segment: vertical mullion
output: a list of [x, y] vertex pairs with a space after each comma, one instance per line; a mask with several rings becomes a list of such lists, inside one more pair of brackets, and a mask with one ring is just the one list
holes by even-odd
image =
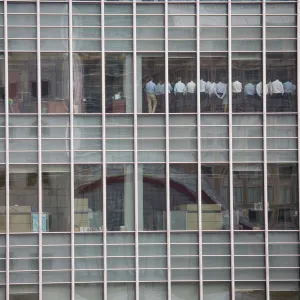
[[138, 183], [138, 156], [137, 147], [138, 149], [137, 140], [137, 50], [136, 35], [137, 37], [136, 30], [136, 0], [134, 0], [133, 3], [133, 84], [134, 116], [133, 114], [134, 122], [134, 204], [135, 210], [134, 209], [135, 226], [135, 262], [136, 286], [135, 293], [136, 293], [135, 298], [137, 300], [140, 298], [139, 295], [139, 217], [138, 212], [139, 214]]
[[229, 208], [230, 230], [230, 248], [231, 258], [230, 256], [231, 264], [231, 299], [234, 300], [235, 298], [235, 269], [234, 246], [234, 214], [233, 191], [233, 152], [232, 129], [232, 121], [233, 117], [232, 112], [232, 37], [231, 33], [232, 29], [231, 22], [231, 2], [228, 2], [228, 90], [227, 88], [228, 96], [228, 118], [229, 124], [228, 122], [229, 128]]
[[[299, 36], [300, 32], [300, 0], [297, 0], [297, 115], [298, 135], [298, 142], [297, 140], [298, 148], [298, 224], [300, 224], [300, 203], [299, 199], [300, 191], [300, 169], [299, 165], [300, 159], [300, 88], [299, 90], [300, 84], [300, 40]], [[300, 231], [299, 229], [298, 233], [299, 235], [298, 240], [300, 243]]]
[[6, 299], [9, 299], [10, 286], [9, 259], [10, 258], [9, 247], [10, 242], [9, 237], [9, 202], [10, 204], [9, 197], [9, 106], [8, 102], [9, 96], [8, 69], [8, 49], [7, 14], [7, 0], [5, 0], [4, 3], [4, 62], [5, 74], [4, 78], [5, 82], [5, 137], [5, 184], [6, 206], [6, 265]]
[[106, 227], [107, 221], [106, 196], [106, 129], [105, 125], [106, 121], [105, 111], [106, 107], [105, 98], [106, 97], [105, 90], [105, 42], [104, 19], [104, 1], [101, 1], [101, 74], [102, 96], [102, 151], [103, 167], [102, 171], [103, 181], [102, 179], [103, 185], [103, 269], [104, 275], [103, 273], [104, 282], [103, 286], [104, 300], [108, 300], [107, 289], [107, 225]]
[[40, 37], [40, 1], [38, 0], [36, 3], [37, 25], [37, 93], [38, 125], [38, 213], [39, 211], [38, 218], [38, 224], [39, 222], [38, 230], [39, 240], [38, 238], [39, 244], [39, 254], [38, 258], [39, 262], [39, 299], [42, 300], [43, 295], [42, 290], [42, 284], [43, 280], [42, 275], [43, 271], [42, 259], [43, 255], [42, 250], [43, 235], [42, 234], [42, 210], [43, 212], [42, 205], [43, 201], [42, 196], [42, 144], [41, 135], [42, 131], [41, 128], [42, 124], [41, 107], [41, 60]]
[[267, 1], [263, 0], [262, 5], [262, 19], [263, 17], [262, 24], [263, 24], [262, 31], [262, 35], [263, 57], [262, 61], [263, 65], [263, 79], [262, 83], [263, 87], [263, 175], [264, 181], [263, 179], [264, 185], [264, 223], [265, 227], [264, 231], [265, 237], [265, 256], [266, 278], [266, 300], [270, 300], [269, 289], [269, 256], [268, 233], [268, 176], [267, 171], [268, 173], [267, 166], [267, 137], [266, 139], [267, 133], [267, 112], [266, 114], [267, 106], [267, 99], [266, 94], [267, 96], [266, 85], [266, 2]]
[[70, 113], [70, 180], [70, 186], [71, 192], [70, 190], [71, 200], [71, 300], [75, 300], [75, 246], [74, 223], [74, 166], [74, 127], [73, 129], [74, 123], [74, 115], [73, 82], [73, 54], [72, 21], [72, 0], [69, 0], [69, 71], [70, 69], [69, 78], [69, 85], [70, 91], [69, 89], [70, 107], [69, 109]]
[[167, 240], [167, 296], [167, 300], [171, 300], [172, 296], [171, 289], [171, 261], [170, 228], [170, 177], [169, 154], [169, 93], [168, 86], [169, 82], [168, 63], [168, 8], [168, 0], [165, 0], [165, 116], [166, 138], [166, 166], [165, 170], [166, 180], [166, 218]]
[[198, 178], [197, 179], [198, 191], [197, 189], [198, 203], [198, 233], [199, 265], [199, 300], [203, 300], [204, 296], [203, 287], [203, 262], [202, 231], [202, 202], [201, 167], [201, 113], [200, 90], [200, 67], [201, 69], [200, 62], [200, 4], [198, 0], [196, 3], [196, 52], [197, 50], [196, 57], [196, 75], [197, 107], [197, 174]]

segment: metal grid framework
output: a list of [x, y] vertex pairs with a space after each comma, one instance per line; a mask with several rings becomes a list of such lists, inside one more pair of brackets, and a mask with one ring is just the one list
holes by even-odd
[[[141, 299], [139, 284], [139, 239], [138, 188], [138, 141], [137, 132], [138, 126], [137, 95], [137, 61], [136, 4], [141, 2], [133, 1], [133, 45], [134, 109], [133, 117], [134, 123], [134, 161], [135, 227], [134, 235], [135, 239], [134, 247], [135, 251], [135, 299]], [[233, 215], [233, 152], [232, 119], [233, 115], [231, 85], [228, 85], [229, 105], [229, 178], [231, 178], [229, 186], [230, 218], [230, 230], [226, 232], [230, 234], [231, 299], [235, 300], [235, 284], [237, 279], [235, 273], [235, 235]], [[10, 199], [9, 194], [10, 161], [9, 156], [9, 108], [5, 105], [5, 134], [6, 198], [6, 299], [10, 299], [10, 247], [9, 216]], [[71, 177], [71, 300], [76, 299], [75, 288], [75, 243], [74, 218], [74, 114], [71, 108], [70, 117], [70, 155]], [[166, 245], [167, 253], [167, 299], [172, 300], [171, 247], [170, 196], [170, 185], [167, 184], [166, 191], [167, 224], [166, 229], [167, 241]], [[39, 228], [42, 228], [42, 118], [41, 101], [38, 101], [38, 169], [39, 183], [38, 187], [39, 215]], [[106, 146], [106, 114], [103, 110], [101, 114], [102, 121], [103, 161], [103, 223], [106, 224], [108, 218], [105, 199], [107, 194], [105, 178], [107, 173]], [[199, 267], [199, 280], [195, 282], [199, 285], [199, 300], [204, 300], [203, 287], [204, 283], [203, 274], [203, 247], [202, 214], [198, 212], [198, 227]], [[265, 282], [266, 300], [270, 300], [269, 248], [268, 211], [264, 211], [265, 228], [263, 232], [265, 245]], [[37, 77], [38, 99], [41, 99], [41, 50], [40, 27], [40, 1], [37, 1]], [[263, 99], [263, 158], [264, 182], [267, 182], [268, 171], [267, 166], [267, 118], [266, 93], [264, 90]], [[8, 101], [8, 93], [9, 89], [8, 78], [8, 47], [7, 0], [4, 0], [4, 38], [5, 78], [6, 104]], [[166, 138], [166, 174], [167, 182], [170, 177], [170, 160], [169, 153], [170, 147], [169, 98], [168, 89], [166, 85], [166, 112], [165, 116]], [[103, 231], [103, 300], [109, 299], [108, 290], [107, 240], [108, 232], [105, 225]], [[79, 3], [69, 0], [69, 41], [70, 91], [73, 91], [73, 66], [72, 3]], [[105, 87], [105, 52], [104, 1], [101, 1], [101, 34], [102, 86]], [[228, 81], [232, 82], [231, 19], [231, 2], [228, 2]], [[265, 22], [266, 8], [266, 1], [262, 1], [262, 15], [263, 21], [262, 30], [262, 58], [263, 74], [266, 74], [266, 26]], [[40, 230], [39, 235], [39, 299], [43, 299], [43, 234]], [[200, 48], [201, 42], [199, 38], [200, 18], [198, 17], [197, 22], [196, 60], [197, 64], [197, 86], [200, 86]], [[201, 128], [200, 124], [201, 116], [199, 105], [197, 111], [197, 161], [201, 163]], [[165, 25], [165, 79], [168, 83], [169, 58], [168, 25]], [[298, 122], [298, 149], [300, 145], [300, 92], [297, 88], [298, 110], [297, 114]], [[201, 164], [198, 162], [198, 199], [201, 199]], [[264, 207], [268, 207], [268, 186], [264, 184]], [[298, 37], [297, 42], [297, 70], [299, 75], [300, 47], [300, 42]], [[105, 107], [105, 89], [102, 88], [102, 107]], [[199, 1], [196, 1], [196, 14], [200, 17]], [[169, 1], [164, 1], [165, 12], [168, 12]], [[73, 107], [73, 93], [70, 93], [70, 107]], [[168, 13], [165, 13], [165, 24], [168, 24]], [[297, 5], [298, 15], [300, 14], [300, 0]], [[297, 76], [297, 86], [300, 87], [300, 76]], [[300, 20], [298, 16], [297, 27], [299, 33]], [[266, 79], [263, 75], [263, 86], [266, 86]], [[200, 96], [198, 92], [196, 101], [200, 103]], [[201, 200], [197, 211], [201, 212]], [[298, 150], [298, 161], [300, 161], [300, 155]], [[300, 172], [298, 178], [300, 187]]]

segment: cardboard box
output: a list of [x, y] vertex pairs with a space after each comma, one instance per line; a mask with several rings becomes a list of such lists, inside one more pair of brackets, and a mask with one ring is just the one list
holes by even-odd
[[125, 101], [122, 99], [118, 99], [120, 100], [113, 100], [112, 103], [112, 113], [125, 113]]

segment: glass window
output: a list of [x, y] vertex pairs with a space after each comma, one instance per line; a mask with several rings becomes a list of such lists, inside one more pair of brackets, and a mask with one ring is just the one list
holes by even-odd
[[31, 165], [22, 165], [18, 166], [14, 165], [10, 165], [10, 170], [10, 232], [27, 232], [36, 231], [39, 229], [33, 228], [33, 222], [32, 215], [38, 215], [39, 210], [38, 201], [38, 175], [37, 166]]
[[[166, 89], [164, 79], [165, 81], [165, 63], [163, 54], [139, 54], [137, 62], [137, 100], [138, 98], [137, 108], [138, 112], [151, 113], [165, 112], [165, 91]], [[168, 82], [168, 90], [170, 95], [172, 89], [171, 84]]]
[[102, 93], [101, 83], [102, 85], [101, 76], [101, 55], [94, 53], [73, 53], [73, 81], [74, 79], [73, 91], [74, 113], [101, 113], [102, 109]]
[[102, 175], [102, 165], [83, 165], [75, 165], [74, 172], [74, 200], [75, 212], [74, 221], [75, 231], [98, 231], [102, 230], [103, 222], [103, 214]]
[[198, 230], [198, 187], [197, 164], [170, 164], [170, 206], [171, 226], [171, 230]]
[[201, 177], [202, 197], [202, 230], [229, 230], [229, 185], [228, 164], [202, 164], [201, 168], [201, 172], [202, 178]]
[[228, 58], [226, 53], [209, 53], [201, 52], [200, 55], [200, 98], [201, 112], [228, 112], [228, 96], [227, 92], [228, 76]]
[[239, 281], [241, 282], [236, 282], [235, 293], [235, 297], [238, 299], [243, 299], [243, 298], [248, 300], [265, 300], [266, 298], [265, 283], [263, 282], [245, 282]]
[[[41, 93], [42, 109], [42, 113], [68, 113], [69, 111], [69, 58], [67, 53], [41, 53]], [[36, 93], [36, 82], [31, 83], [34, 87]]]
[[138, 197], [139, 201], [139, 229], [147, 231], [148, 230], [166, 230], [166, 185], [165, 164], [140, 164], [139, 166], [138, 179], [139, 193]]
[[262, 111], [263, 106], [262, 75], [262, 65], [261, 54], [257, 53], [232, 53], [232, 112], [243, 112]]
[[295, 230], [299, 228], [298, 217], [298, 206], [299, 204], [297, 184], [298, 180], [298, 168], [297, 164], [268, 164], [268, 193], [269, 229], [284, 230]]
[[296, 89], [297, 79], [297, 61], [296, 54], [292, 53], [284, 53], [267, 53], [266, 61], [267, 75], [266, 73], [267, 91], [267, 111], [273, 112], [276, 111], [282, 112], [289, 111], [297, 112], [297, 93]]
[[134, 178], [133, 165], [127, 164], [108, 164], [107, 167], [106, 184], [107, 182], [107, 229], [111, 231], [134, 231], [134, 196]]
[[196, 57], [191, 54], [180, 55], [176, 54], [170, 55], [169, 56], [169, 78], [171, 85], [171, 93], [169, 93], [169, 112], [172, 113], [193, 112], [197, 112], [197, 103], [196, 84], [197, 80], [196, 71]]
[[9, 113], [37, 113], [37, 76], [36, 53], [10, 53], [8, 60], [8, 70], [9, 92], [8, 99], [9, 97]]
[[132, 54], [126, 53], [116, 53], [114, 54], [110, 53], [106, 54], [105, 61], [105, 73], [106, 95], [106, 113], [133, 113], [133, 61]]
[[42, 210], [44, 215], [49, 219], [48, 226], [45, 231], [57, 232], [70, 231], [71, 220], [70, 213], [71, 208], [70, 189], [70, 170], [69, 166], [63, 165], [43, 165], [42, 172], [42, 185], [43, 205]]
[[258, 230], [264, 228], [264, 221], [263, 178], [263, 169], [261, 164], [235, 164], [233, 167], [233, 190], [234, 212], [234, 227], [236, 230], [240, 230], [244, 229], [249, 230]]

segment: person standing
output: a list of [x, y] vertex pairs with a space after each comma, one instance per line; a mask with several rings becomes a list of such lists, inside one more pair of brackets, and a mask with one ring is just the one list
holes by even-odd
[[184, 83], [182, 82], [180, 77], [179, 77], [177, 82], [174, 87], [175, 101], [175, 112], [181, 112], [183, 111], [184, 101], [184, 97], [186, 93], [186, 87]]
[[156, 108], [157, 104], [157, 101], [155, 93], [156, 87], [155, 83], [154, 83], [152, 78], [149, 78], [148, 82], [147, 82], [145, 87], [145, 91], [147, 95], [148, 109], [148, 113], [155, 113]]

